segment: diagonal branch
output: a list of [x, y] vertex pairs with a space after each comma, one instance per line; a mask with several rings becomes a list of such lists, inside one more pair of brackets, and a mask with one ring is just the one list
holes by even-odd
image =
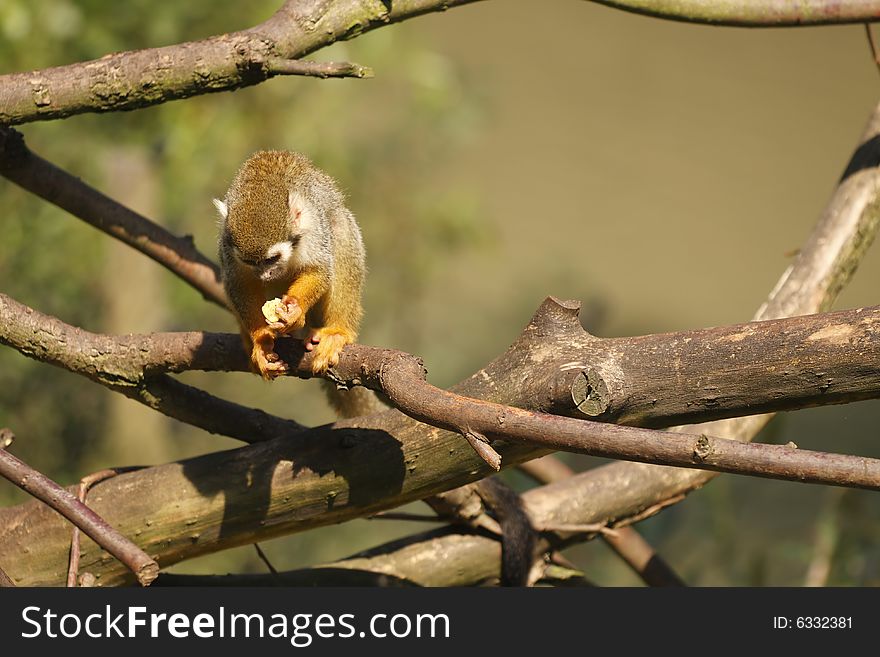
[[104, 195], [69, 173], [57, 167], [30, 151], [20, 133], [0, 125], [0, 174], [25, 189], [65, 210], [150, 257], [201, 293], [205, 299], [226, 307], [226, 296], [221, 284], [218, 267], [196, 249], [190, 237], [180, 238], [173, 235], [162, 227]]
[[158, 564], [132, 542], [95, 513], [68, 491], [15, 457], [4, 449], [0, 449], [0, 475], [53, 509], [63, 516], [121, 562], [133, 573], [142, 586], [147, 586], [157, 577], [159, 570]]
[[218, 398], [174, 379], [163, 372], [181, 372], [204, 360], [225, 362], [228, 370], [247, 371], [247, 360], [239, 342], [234, 335], [192, 333], [109, 336], [90, 333], [38, 312], [0, 293], [0, 343], [12, 346], [26, 356], [58, 366], [88, 378], [166, 415], [210, 432], [250, 442], [291, 435], [304, 429], [299, 423]]
[[[648, 586], [685, 586], [684, 582], [670, 566], [642, 536], [633, 526], [616, 528], [613, 534], [607, 532], [600, 534], [606, 542], [633, 570]], [[547, 484], [566, 479], [577, 473], [552, 454], [539, 459], [521, 464], [518, 468], [541, 484]]]
[[14, 582], [5, 571], [0, 568], [0, 588], [5, 587], [12, 588], [16, 586]]

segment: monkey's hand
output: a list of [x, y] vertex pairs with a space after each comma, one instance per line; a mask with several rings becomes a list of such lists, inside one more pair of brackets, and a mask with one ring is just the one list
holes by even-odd
[[251, 335], [253, 346], [251, 352], [251, 360], [253, 368], [266, 380], [271, 380], [286, 373], [288, 369], [286, 365], [274, 351], [275, 332], [269, 327], [261, 327]]
[[305, 314], [301, 306], [295, 298], [285, 295], [280, 301], [276, 300], [270, 312], [264, 311], [268, 327], [280, 335], [288, 335], [302, 328], [305, 323]]
[[316, 375], [324, 372], [331, 367], [335, 367], [339, 361], [340, 353], [345, 345], [352, 343], [356, 337], [351, 331], [333, 327], [325, 327], [311, 330], [304, 342], [305, 350], [314, 352], [312, 364], [312, 370]]

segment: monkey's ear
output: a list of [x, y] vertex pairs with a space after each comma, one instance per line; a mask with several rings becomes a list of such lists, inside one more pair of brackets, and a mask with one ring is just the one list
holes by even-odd
[[223, 219], [226, 219], [228, 216], [228, 209], [227, 204], [223, 201], [217, 198], [213, 199], [213, 203], [215, 207]]
[[299, 226], [300, 221], [299, 221], [305, 207], [305, 201], [299, 193], [294, 191], [290, 191], [288, 196], [291, 223], [295, 226]]

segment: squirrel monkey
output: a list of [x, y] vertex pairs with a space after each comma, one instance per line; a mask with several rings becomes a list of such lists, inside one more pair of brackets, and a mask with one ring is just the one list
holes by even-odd
[[[219, 250], [223, 285], [241, 327], [242, 338], [255, 372], [270, 380], [285, 373], [288, 367], [274, 351], [275, 338], [285, 335], [303, 335], [305, 348], [314, 352], [312, 371], [320, 373], [338, 364], [340, 351], [356, 338], [362, 314], [361, 295], [365, 274], [365, 251], [360, 230], [353, 215], [344, 205], [344, 198], [335, 181], [300, 154], [284, 151], [260, 151], [251, 156], [236, 174], [223, 200], [213, 199], [221, 218]], [[264, 302], [277, 297], [282, 299], [276, 306], [277, 321], [270, 322], [262, 312]]]

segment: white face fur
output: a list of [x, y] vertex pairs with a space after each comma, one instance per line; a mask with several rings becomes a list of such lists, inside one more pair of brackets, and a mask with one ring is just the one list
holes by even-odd
[[[283, 278], [289, 271], [295, 248], [299, 256], [298, 260], [308, 259], [309, 251], [307, 239], [304, 245], [302, 239], [309, 231], [313, 224], [314, 220], [304, 199], [299, 195], [291, 191], [288, 198], [290, 213], [291, 232], [300, 236], [296, 245], [290, 240], [281, 241], [274, 244], [267, 249], [264, 262], [259, 264], [243, 263], [254, 268], [262, 281], [269, 282]], [[228, 216], [228, 205], [220, 199], [213, 199], [214, 205], [224, 222]]]
[[289, 241], [282, 241], [274, 244], [267, 250], [265, 264], [257, 267], [260, 279], [265, 282], [268, 282], [282, 278], [289, 269], [290, 263], [293, 253], [293, 244]]

